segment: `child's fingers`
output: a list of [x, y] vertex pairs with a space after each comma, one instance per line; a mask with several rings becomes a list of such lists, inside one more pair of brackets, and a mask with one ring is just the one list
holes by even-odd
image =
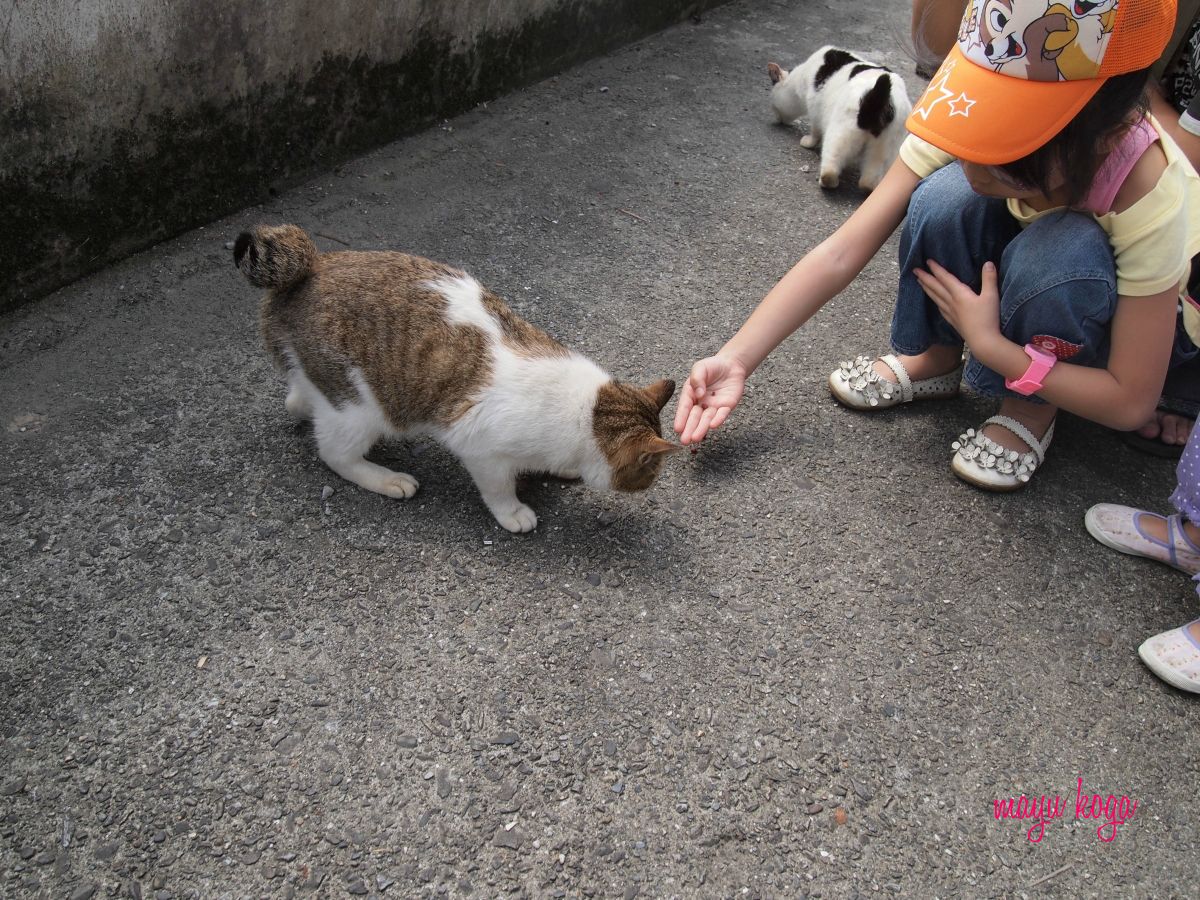
[[688, 417], [681, 435], [681, 443], [688, 444], [700, 439], [696, 433], [703, 409], [698, 405], [694, 405], [689, 412]]
[[686, 402], [683, 397], [679, 397], [679, 408], [676, 413], [676, 420], [674, 420], [674, 429], [679, 436], [683, 436], [688, 430], [688, 421], [691, 417], [691, 410], [695, 408], [695, 404], [691, 402], [690, 396]]
[[933, 260], [927, 260], [927, 265], [929, 269], [929, 274], [941, 285], [948, 290], [968, 287], [951, 272]]
[[947, 269], [934, 260], [927, 260], [926, 263], [930, 273], [940, 281], [956, 283], [960, 280]]
[[998, 274], [996, 266], [993, 262], [989, 261], [984, 264], [982, 272], [982, 286], [984, 292], [998, 292]]
[[720, 407], [717, 410], [709, 427], [714, 430], [719, 427], [724, 423], [731, 411], [731, 407]]
[[924, 290], [940, 307], [949, 300], [950, 294], [945, 285], [936, 278], [922, 270], [918, 269], [913, 272]]
[[715, 410], [711, 408], [703, 409], [692, 429], [689, 437], [690, 442], [697, 443], [703, 440], [708, 433]]
[[935, 287], [940, 289], [944, 287], [944, 280], [947, 274], [944, 270], [937, 272], [928, 271], [921, 269], [914, 269], [914, 274], [918, 280], [927, 290], [931, 287]]
[[937, 298], [936, 296], [931, 295], [934, 304], [946, 319], [953, 325], [955, 321], [954, 312], [954, 308], [948, 304], [945, 300]]
[[687, 420], [688, 415], [694, 404], [691, 387], [690, 383], [685, 383], [680, 393], [676, 414], [673, 421], [673, 429], [677, 434], [681, 432]]

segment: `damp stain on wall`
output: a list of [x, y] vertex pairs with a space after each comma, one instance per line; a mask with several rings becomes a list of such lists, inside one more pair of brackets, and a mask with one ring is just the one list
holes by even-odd
[[[257, 41], [249, 7], [234, 7], [215, 25], [193, 11], [175, 27], [171, 43], [189, 48], [175, 54], [159, 40], [158, 56], [141, 62], [135, 77], [120, 78], [130, 67], [128, 56], [155, 47], [147, 35], [143, 48], [96, 34], [100, 70], [106, 55], [126, 54], [88, 87], [63, 75], [45, 54], [77, 52], [62, 41], [47, 43], [36, 57], [11, 52], [0, 78], [0, 247], [0, 308], [32, 299], [135, 251], [269, 197], [278, 188], [358, 154], [720, 4], [724, 0], [530, 0], [509, 6], [505, 22], [466, 34], [447, 30], [446, 14], [463, 30], [474, 27], [463, 9], [494, 6], [486, 0], [425, 0], [421, 23], [383, 43], [360, 31], [316, 55], [312, 23], [300, 33], [306, 55], [280, 37], [277, 22], [270, 42]], [[124, 36], [137, 37], [136, 0], [107, 0], [125, 4]], [[5, 23], [0, 20], [0, 50], [5, 49]], [[307, 55], [308, 61], [297, 68], [294, 57]], [[438, 5], [455, 11], [436, 16]]]

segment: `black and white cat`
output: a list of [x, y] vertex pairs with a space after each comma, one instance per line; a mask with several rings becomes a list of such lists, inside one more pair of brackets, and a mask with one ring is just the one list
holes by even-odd
[[788, 72], [775, 63], [768, 64], [768, 72], [774, 85], [771, 92], [771, 105], [780, 123], [789, 124], [801, 117], [807, 117], [810, 131], [800, 141], [805, 148], [821, 147], [819, 182], [823, 188], [836, 188], [844, 171], [856, 163], [860, 172], [859, 187], [869, 191], [876, 187], [896, 157], [906, 133], [905, 122], [912, 107], [903, 80], [888, 68], [868, 61], [840, 48], [825, 46], [815, 52], [803, 64]]

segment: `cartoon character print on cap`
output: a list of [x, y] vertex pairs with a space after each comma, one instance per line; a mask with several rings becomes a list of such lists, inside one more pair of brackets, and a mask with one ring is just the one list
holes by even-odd
[[1119, 0], [1071, 0], [1070, 6], [1048, 0], [973, 0], [965, 12], [960, 35], [960, 48], [967, 57], [1002, 74], [1037, 81], [1075, 80], [1096, 77], [1107, 45]]
[[1094, 50], [1107, 40], [1107, 36], [1112, 32], [1118, 0], [1102, 0], [1096, 3], [1085, 0], [1075, 0], [1069, 8], [1059, 3], [1052, 5], [1046, 13], [1066, 16], [1067, 30], [1053, 34], [1046, 41], [1046, 54], [1053, 54], [1062, 77], [1066, 80], [1075, 80], [1095, 77], [1102, 57], [1102, 49], [1098, 58], [1089, 57], [1086, 47]]

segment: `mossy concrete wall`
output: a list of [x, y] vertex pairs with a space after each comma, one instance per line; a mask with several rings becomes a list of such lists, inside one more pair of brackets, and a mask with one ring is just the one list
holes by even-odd
[[307, 173], [416, 130], [444, 117], [718, 5], [724, 0], [287, 0], [251, 4], [235, 0], [166, 3], [156, 0], [16, 0], [0, 18], [0, 248], [0, 308], [36, 297], [126, 254], [254, 202]]

